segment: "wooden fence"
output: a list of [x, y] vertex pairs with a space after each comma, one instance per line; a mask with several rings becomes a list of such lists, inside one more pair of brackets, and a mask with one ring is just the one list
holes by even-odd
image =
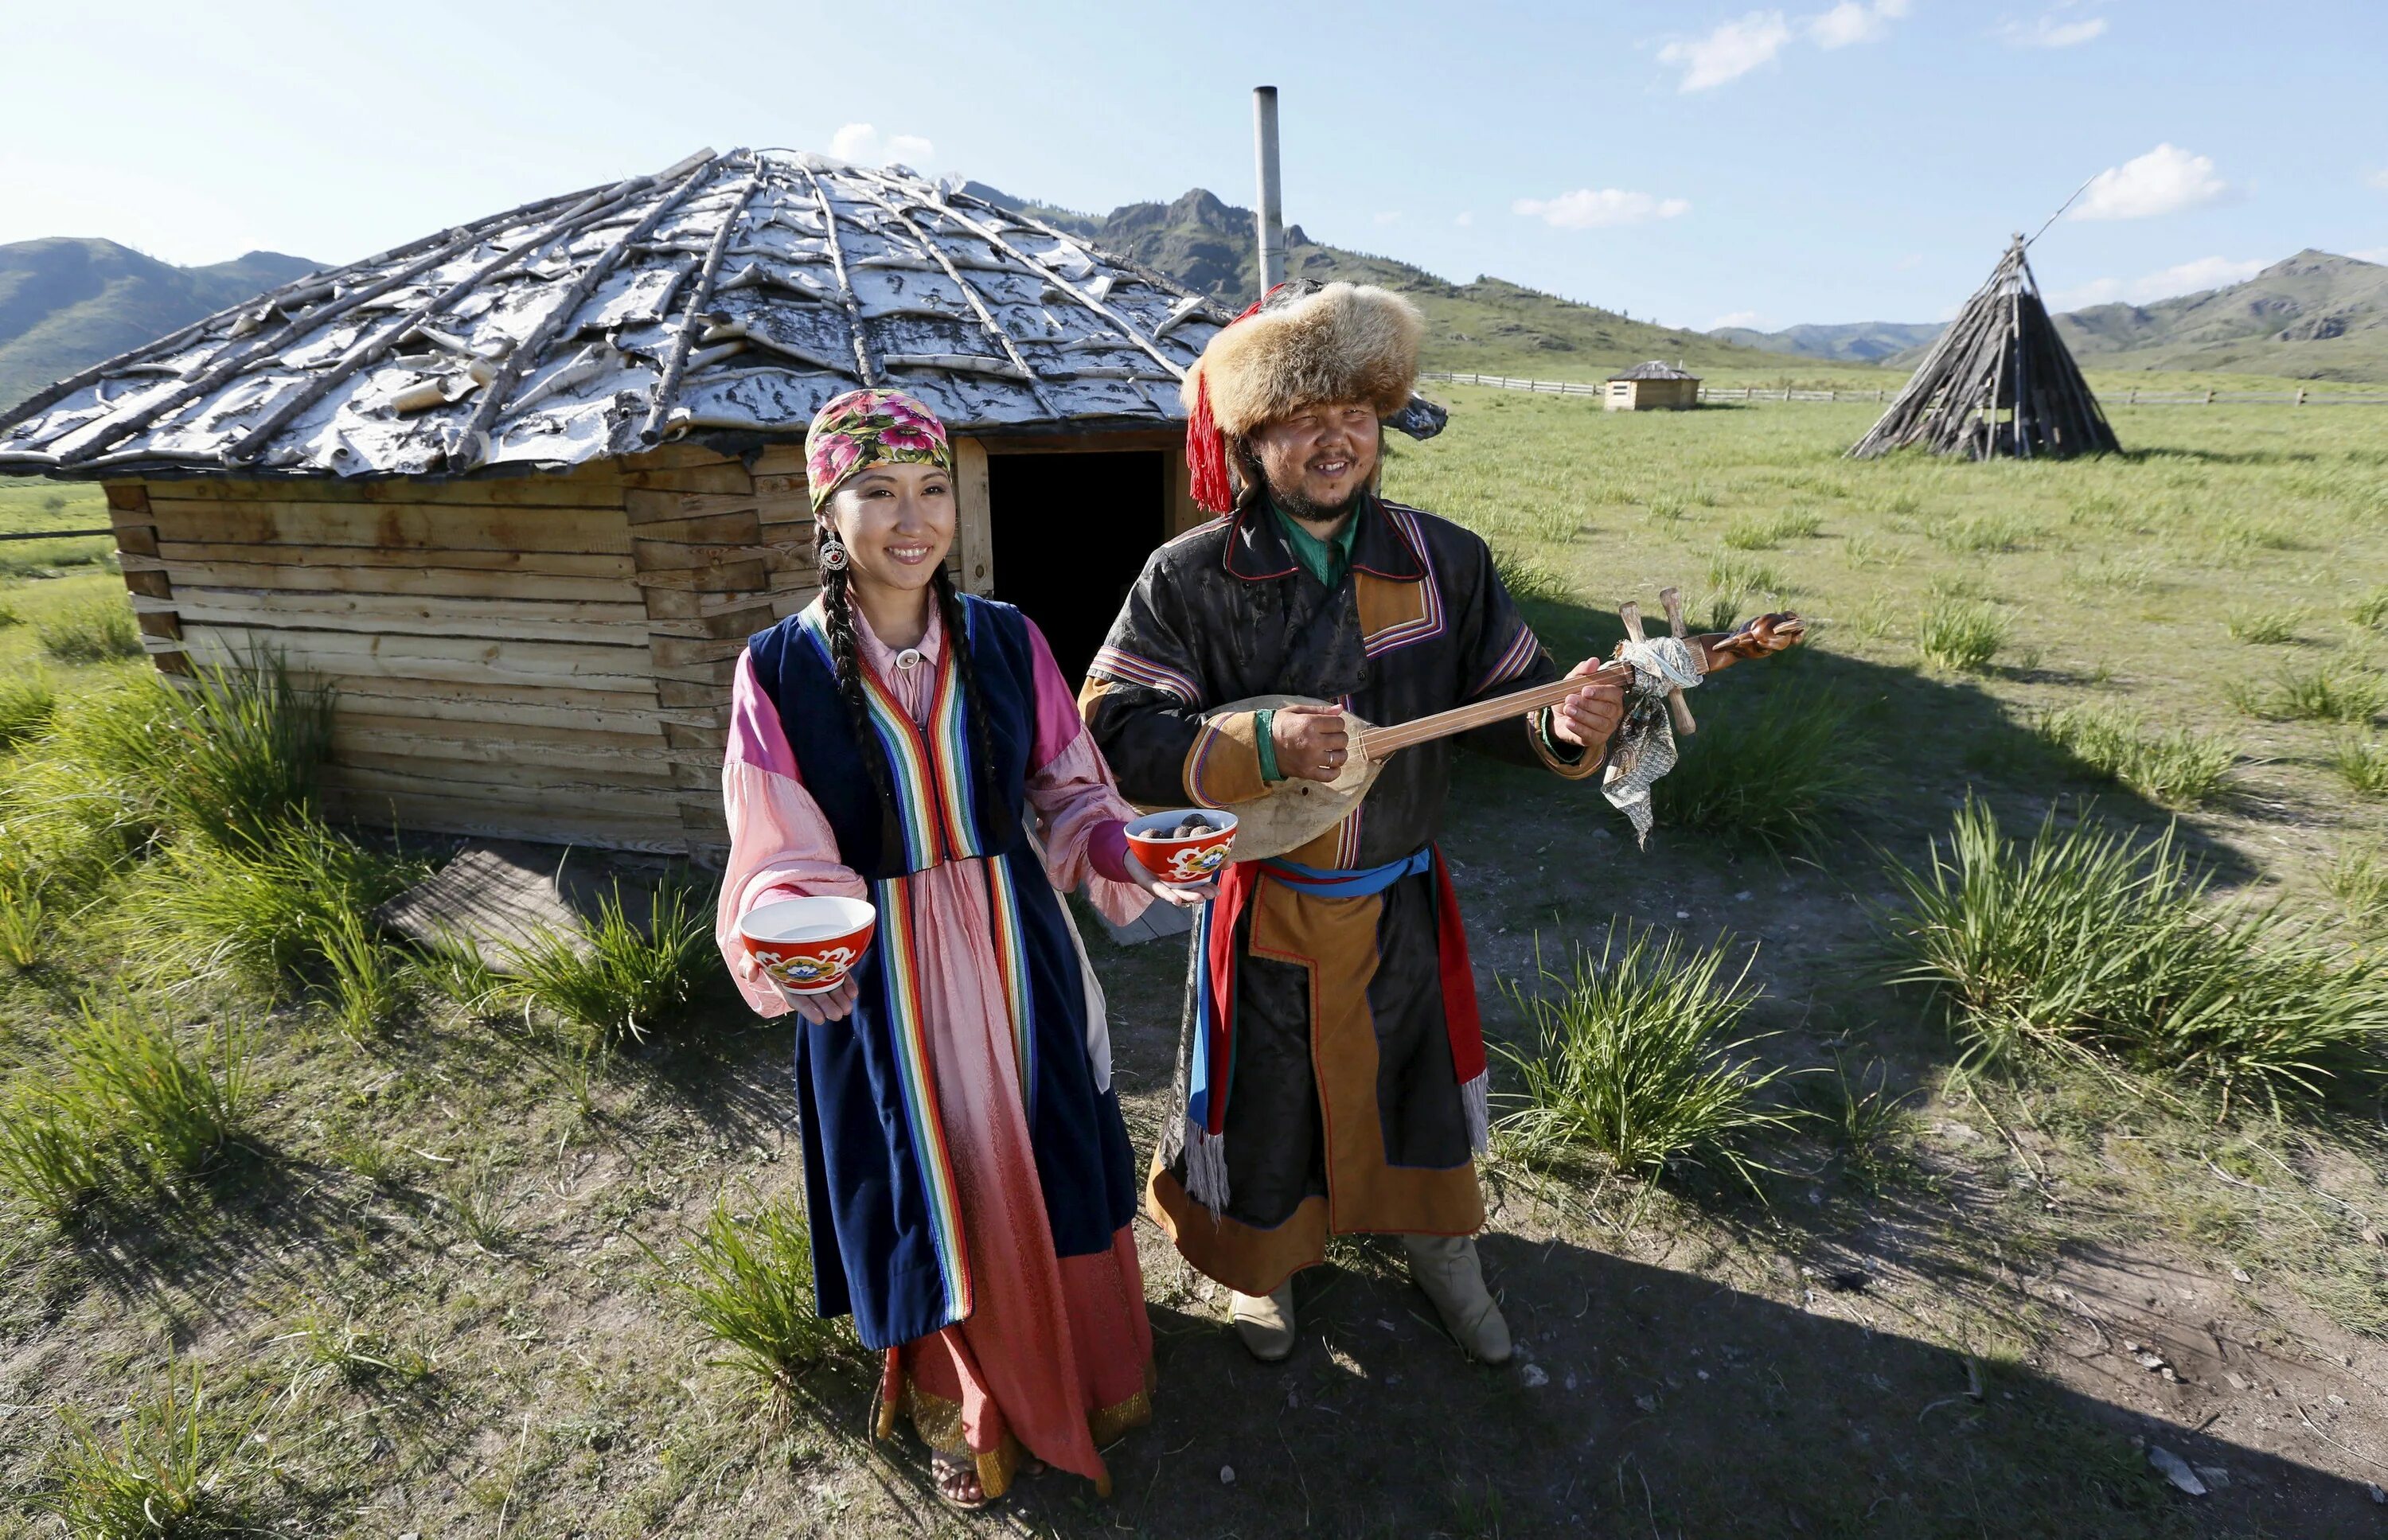
[[[2333, 394], [2299, 388], [2293, 391], [2155, 391], [2133, 387], [2124, 392], [2106, 391], [2099, 398], [2105, 406], [2230, 405], [2388, 405], [2388, 395]], [[1701, 385], [1701, 401], [1741, 401], [1886, 402], [1893, 393], [1886, 389], [1799, 389], [1789, 387], [1728, 387]], [[1422, 379], [1538, 393], [1600, 398], [1607, 389], [1603, 383], [1543, 381], [1468, 372], [1426, 372]]]

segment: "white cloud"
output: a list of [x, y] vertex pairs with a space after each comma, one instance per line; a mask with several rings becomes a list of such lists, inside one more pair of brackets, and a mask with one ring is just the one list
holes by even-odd
[[1373, 222], [1379, 226], [1387, 226], [1398, 223], [1403, 218], [1401, 211], [1385, 211], [1374, 214]]
[[1454, 218], [1454, 224], [1461, 227], [1468, 227], [1473, 225], [1475, 216], [1472, 211], [1463, 211]]
[[2119, 301], [2140, 304], [2222, 287], [2246, 281], [2270, 264], [2263, 259], [2239, 260], [2214, 256], [2186, 261], [2134, 279], [2101, 278], [2050, 294], [2050, 298], [2055, 309], [2067, 309]]
[[1739, 310], [1720, 315], [1712, 320], [1705, 330], [1711, 331], [1731, 327], [1755, 327], [1761, 319], [1760, 313], [1754, 310]]
[[2388, 193], [2388, 169], [2371, 171], [2364, 179], [2366, 185]]
[[1683, 70], [1678, 89], [1685, 94], [1716, 87], [1771, 62], [1793, 35], [1781, 11], [1752, 11], [1738, 20], [1722, 23], [1699, 39], [1669, 43], [1657, 55], [1660, 62]]
[[1661, 199], [1645, 193], [1611, 189], [1583, 189], [1564, 193], [1549, 199], [1519, 198], [1512, 204], [1514, 213], [1541, 219], [1554, 227], [1565, 229], [1606, 228], [1675, 218], [1688, 211], [1691, 204], [1681, 198]]
[[1911, 271], [1922, 265], [1924, 259], [1921, 254], [1911, 253], [1896, 259], [1893, 265], [1897, 271]]
[[917, 164], [930, 162], [935, 154], [931, 140], [908, 133], [883, 137], [873, 124], [857, 122], [843, 125], [832, 137], [830, 154], [835, 158], [858, 165], [878, 166], [894, 163]]
[[2388, 264], [2388, 246], [2352, 250], [2347, 255], [2363, 261]]
[[1829, 10], [1805, 19], [1804, 26], [1810, 36], [1821, 48], [1833, 49], [1875, 40], [1887, 33], [1889, 21], [1904, 17], [1909, 8], [1909, 0], [1875, 0], [1870, 5], [1859, 0], [1843, 0]]
[[2081, 221], [2138, 219], [2172, 213], [2213, 202], [2229, 193], [2229, 186], [2216, 175], [2213, 160], [2163, 142], [2150, 152], [2096, 175], [2069, 216]]
[[2054, 14], [2041, 16], [2029, 25], [2009, 20], [1999, 31], [1999, 35], [2012, 46], [2053, 49], [2067, 48], [2090, 42], [2101, 36], [2107, 31], [2108, 23], [2104, 18], [2090, 18], [2068, 22], [2059, 21]]

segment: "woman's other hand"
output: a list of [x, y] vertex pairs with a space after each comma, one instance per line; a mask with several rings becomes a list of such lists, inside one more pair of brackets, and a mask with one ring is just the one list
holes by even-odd
[[1142, 890], [1166, 902], [1181, 907], [1193, 907], [1216, 896], [1217, 887], [1215, 880], [1196, 884], [1175, 884], [1162, 881], [1143, 865], [1131, 850], [1125, 854], [1124, 864], [1131, 880]]
[[808, 1022], [818, 1025], [843, 1020], [850, 1014], [857, 998], [858, 989], [855, 976], [850, 974], [831, 991], [811, 994], [799, 994], [781, 987], [780, 991], [796, 1014]]

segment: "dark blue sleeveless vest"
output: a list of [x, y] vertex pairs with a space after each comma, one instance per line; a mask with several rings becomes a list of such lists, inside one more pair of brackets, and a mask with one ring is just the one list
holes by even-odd
[[[879, 1350], [926, 1335], [971, 1315], [973, 1306], [960, 1209], [928, 1064], [927, 1035], [935, 1030], [918, 988], [919, 946], [908, 892], [910, 871], [959, 858], [985, 884], [995, 935], [970, 939], [997, 972], [1010, 1005], [1032, 1144], [1057, 1255], [1107, 1252], [1137, 1203], [1133, 1159], [1113, 1092], [1097, 1090], [1086, 1050], [1086, 996], [1078, 956], [1056, 894], [1024, 828], [1024, 785], [1035, 738], [1035, 660], [1026, 621], [1012, 606], [964, 596], [967, 640], [991, 762], [983, 775], [959, 710], [915, 736], [896, 713], [874, 713], [872, 741], [858, 742], [814, 609], [751, 637], [749, 650], [759, 686], [775, 703], [805, 786], [834, 831], [842, 861], [870, 880], [881, 927], [857, 974], [858, 1003], [845, 1021], [796, 1025], [795, 1067], [819, 1311], [824, 1318], [852, 1312], [863, 1344]], [[863, 756], [879, 756], [896, 792], [890, 808]]]

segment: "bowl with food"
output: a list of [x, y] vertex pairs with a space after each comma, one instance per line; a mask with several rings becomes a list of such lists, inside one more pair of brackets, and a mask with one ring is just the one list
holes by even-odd
[[792, 993], [814, 994], [836, 989], [864, 959], [875, 932], [876, 910], [872, 904], [860, 899], [824, 896], [789, 899], [760, 904], [740, 919], [739, 934], [742, 944], [759, 967]]
[[1226, 863], [1238, 823], [1236, 814], [1214, 809], [1181, 809], [1152, 814], [1129, 821], [1124, 829], [1131, 851], [1149, 872], [1163, 882], [1192, 885], [1211, 880]]

